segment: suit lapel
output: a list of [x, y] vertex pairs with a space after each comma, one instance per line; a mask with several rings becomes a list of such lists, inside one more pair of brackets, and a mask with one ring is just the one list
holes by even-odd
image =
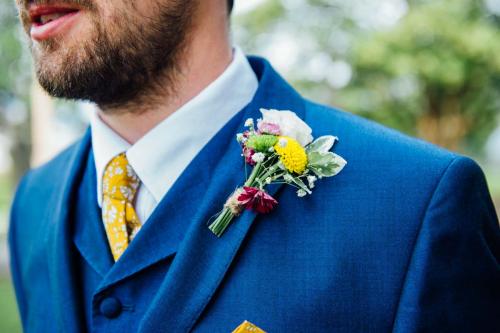
[[[242, 114], [234, 117], [204, 148], [189, 165], [159, 204], [134, 240], [120, 258], [113, 266], [108, 274], [99, 286], [98, 292], [121, 280], [126, 278], [155, 263], [176, 253], [180, 244], [184, 238], [188, 229], [200, 211], [200, 202], [208, 196], [207, 192], [214, 180], [213, 176], [223, 163], [234, 162], [234, 158], [228, 157], [227, 143], [233, 139], [233, 135], [241, 121]], [[236, 186], [238, 180], [234, 177], [229, 177], [226, 181], [228, 186]], [[213, 205], [211, 214], [215, 214], [219, 208]], [[240, 162], [237, 157], [235, 167], [240, 170]], [[240, 177], [244, 176], [240, 172]], [[238, 153], [236, 149], [236, 158]]]
[[[221, 209], [228, 195], [244, 181], [244, 166], [239, 145], [235, 139], [236, 133], [244, 131], [243, 122], [248, 118], [260, 118], [259, 108], [287, 109], [296, 112], [300, 118], [304, 118], [304, 103], [301, 97], [274, 71], [266, 61], [256, 58], [250, 58], [252, 66], [259, 78], [259, 88], [253, 101], [224, 127], [199, 154], [179, 180], [180, 184], [190, 182], [191, 187], [179, 186], [179, 191], [171, 193], [169, 209], [183, 211], [183, 219], [176, 222], [189, 224], [172, 264], [151, 306], [145, 315], [140, 327], [140, 332], [155, 332], [160, 326], [164, 331], [183, 332], [191, 330], [200, 315], [215, 293], [248, 233], [256, 216], [252, 211], [246, 211], [237, 218], [220, 239], [211, 233], [207, 226], [207, 221]], [[142, 230], [144, 237], [155, 237], [156, 246], [160, 246], [162, 237], [166, 236], [158, 225], [155, 236]], [[175, 205], [184, 194], [192, 200], [189, 206]], [[281, 186], [274, 186], [268, 189], [271, 195], [276, 195]], [[194, 190], [198, 195], [194, 199], [188, 194]], [[146, 255], [160, 256], [149, 251]], [[188, 191], [182, 194], [180, 190]]]
[[76, 204], [85, 207], [85, 218], [76, 219], [74, 228], [75, 228], [73, 239], [76, 247], [82, 256], [95, 271], [102, 277], [106, 275], [114, 263], [108, 244], [106, 233], [102, 221], [100, 210], [97, 199], [96, 178], [96, 173], [94, 157], [92, 152], [89, 152], [84, 176], [77, 194], [78, 200], [84, 202]]
[[71, 263], [75, 262], [73, 258], [71, 232], [69, 220], [70, 208], [74, 206], [72, 200], [75, 194], [75, 190], [81, 176], [90, 147], [90, 134], [88, 130], [82, 140], [73, 148], [69, 159], [63, 168], [66, 172], [60, 176], [61, 181], [48, 202], [48, 206], [53, 208], [46, 217], [46, 224], [50, 226], [48, 236], [49, 243], [48, 254], [50, 287], [54, 301], [60, 332], [80, 332], [81, 327], [83, 327], [81, 310], [79, 306], [74, 268]]
[[[253, 212], [245, 211], [228, 229], [221, 239], [214, 236], [207, 227], [207, 221], [221, 209], [228, 195], [244, 181], [244, 164], [240, 156], [240, 148], [235, 139], [235, 134], [242, 131], [245, 119], [260, 117], [259, 108], [290, 109], [304, 119], [304, 103], [300, 96], [279, 77], [265, 60], [251, 57], [251, 64], [259, 78], [259, 88], [253, 101], [224, 127], [197, 156], [172, 188], [153, 214], [151, 223], [147, 223], [126, 252], [105, 277], [101, 289], [129, 276], [150, 265], [177, 252], [168, 273], [141, 324], [141, 332], [155, 332], [159, 326], [168, 331], [190, 331], [219, 286], [243, 241], [246, 237], [256, 216]], [[59, 184], [47, 204], [53, 208], [46, 217], [46, 222], [49, 226], [48, 239], [49, 243], [48, 254], [50, 278], [50, 286], [54, 299], [60, 331], [78, 332], [83, 325], [74, 273], [70, 218], [70, 210], [73, 205], [72, 200], [76, 194], [76, 187], [81, 179], [90, 149], [90, 134], [88, 130], [84, 137], [72, 150]], [[280, 189], [278, 185], [267, 190], [273, 195]], [[83, 253], [90, 253], [83, 248], [79, 247]], [[103, 272], [107, 267], [98, 270]]]

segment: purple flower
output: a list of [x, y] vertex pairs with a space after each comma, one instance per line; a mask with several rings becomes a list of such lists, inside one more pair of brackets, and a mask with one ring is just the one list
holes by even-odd
[[246, 163], [252, 166], [256, 164], [256, 163], [252, 158], [255, 153], [256, 152], [252, 149], [251, 148], [243, 147], [243, 154]]
[[280, 127], [279, 125], [272, 123], [259, 120], [258, 123], [258, 132], [261, 134], [281, 135]]
[[249, 187], [245, 186], [242, 193], [238, 196], [238, 200], [240, 204], [249, 210], [253, 210], [259, 213], [263, 214], [268, 213], [273, 210], [278, 203], [274, 198], [265, 192], [257, 188], [253, 187]]

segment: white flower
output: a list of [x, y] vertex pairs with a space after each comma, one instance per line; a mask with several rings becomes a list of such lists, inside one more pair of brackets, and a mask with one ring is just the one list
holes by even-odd
[[116, 167], [114, 171], [115, 176], [116, 175], [120, 175], [123, 174], [124, 170], [120, 167]]
[[245, 121], [244, 126], [247, 127], [253, 127], [254, 125], [254, 120], [251, 118], [249, 118]]
[[115, 220], [116, 220], [117, 216], [117, 209], [116, 207], [109, 204], [109, 203], [105, 203], [110, 205], [108, 209], [105, 211], [105, 215], [107, 215], [106, 221], [109, 223]]
[[262, 153], [256, 153], [252, 155], [252, 159], [255, 163], [259, 163], [264, 161], [265, 157], [266, 156]]
[[277, 124], [280, 129], [281, 135], [290, 137], [298, 141], [304, 147], [311, 142], [312, 142], [313, 138], [311, 134], [313, 130], [293, 112], [286, 110], [281, 111], [272, 109], [270, 110], [264, 109], [260, 109], [263, 116], [262, 122]]
[[127, 200], [132, 201], [133, 199], [133, 193], [131, 188], [127, 186], [120, 186], [119, 188], [121, 193]]
[[135, 173], [132, 168], [130, 164], [128, 164], [126, 165], [127, 175], [128, 177], [133, 178], [135, 177]]
[[242, 143], [244, 138], [244, 135], [242, 133], [238, 133], [236, 136], [237, 142]]
[[307, 192], [305, 190], [301, 189], [300, 188], [297, 192], [297, 196], [299, 197], [303, 197], [307, 195]]
[[317, 177], [315, 176], [308, 176], [307, 178], [309, 186], [311, 189], [315, 187], [315, 182], [317, 181]]

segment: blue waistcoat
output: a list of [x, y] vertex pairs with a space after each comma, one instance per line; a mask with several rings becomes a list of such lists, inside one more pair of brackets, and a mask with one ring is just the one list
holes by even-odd
[[[179, 242], [179, 238], [174, 238], [175, 233], [167, 234], [165, 238], [169, 238], [170, 249], [163, 258], [143, 272], [141, 279], [136, 279], [122, 289], [116, 287], [115, 294], [121, 294], [119, 299], [113, 296], [108, 292], [98, 292], [106, 279], [108, 273], [112, 274], [114, 261], [110, 252], [101, 216], [101, 210], [97, 203], [96, 190], [96, 171], [92, 150], [88, 155], [87, 161], [75, 198], [76, 205], [75, 210], [70, 212], [72, 221], [74, 221], [72, 236], [75, 247], [73, 263], [75, 265], [77, 298], [80, 302], [81, 312], [81, 325], [88, 331], [94, 331], [103, 326], [110, 332], [121, 329], [112, 325], [119, 321], [109, 321], [110, 318], [130, 316], [135, 316], [142, 317], [149, 307], [162, 281], [165, 277]], [[137, 331], [138, 321], [134, 321], [132, 317], [128, 329], [133, 332]], [[159, 218], [155, 212], [147, 222], [152, 223], [165, 223], [166, 221], [153, 222]], [[140, 294], [141, 303], [137, 303], [136, 294]], [[143, 283], [145, 278], [149, 283]]]
[[[12, 273], [21, 316], [25, 332], [85, 332], [89, 327], [94, 332], [230, 332], [246, 319], [269, 332], [494, 332], [500, 327], [500, 231], [497, 218], [482, 171], [472, 160], [409, 137], [345, 112], [313, 103], [302, 98], [261, 58], [250, 58], [251, 64], [259, 79], [259, 88], [252, 102], [225, 125], [198, 154], [175, 183], [118, 262], [112, 264], [95, 199], [95, 186], [91, 169], [91, 144], [89, 133], [49, 163], [28, 173], [20, 184], [13, 204], [9, 234]], [[246, 118], [259, 118], [259, 108], [291, 110], [312, 127], [314, 136], [333, 134], [341, 139], [333, 149], [349, 162], [338, 176], [319, 181], [312, 195], [299, 199], [292, 187], [272, 186], [269, 191], [280, 203], [268, 216], [245, 211], [219, 239], [207, 229], [207, 221], [220, 210], [229, 194], [244, 181], [245, 168], [235, 135], [243, 130]]]

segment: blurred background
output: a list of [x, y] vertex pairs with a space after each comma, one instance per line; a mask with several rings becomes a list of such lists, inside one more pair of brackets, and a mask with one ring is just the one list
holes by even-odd
[[[479, 162], [485, 172], [496, 206], [500, 210], [500, 0], [237, 0], [232, 26], [234, 39], [247, 53], [266, 56], [283, 76], [307, 97], [367, 117], [414, 136], [420, 137], [452, 150], [471, 156]], [[23, 34], [18, 23], [13, 0], [0, 0], [0, 332], [20, 332], [17, 311], [9, 278], [6, 239], [9, 208], [18, 179], [29, 168], [43, 163], [80, 136], [86, 127], [92, 104], [54, 100], [45, 95], [33, 80], [30, 57]]]

